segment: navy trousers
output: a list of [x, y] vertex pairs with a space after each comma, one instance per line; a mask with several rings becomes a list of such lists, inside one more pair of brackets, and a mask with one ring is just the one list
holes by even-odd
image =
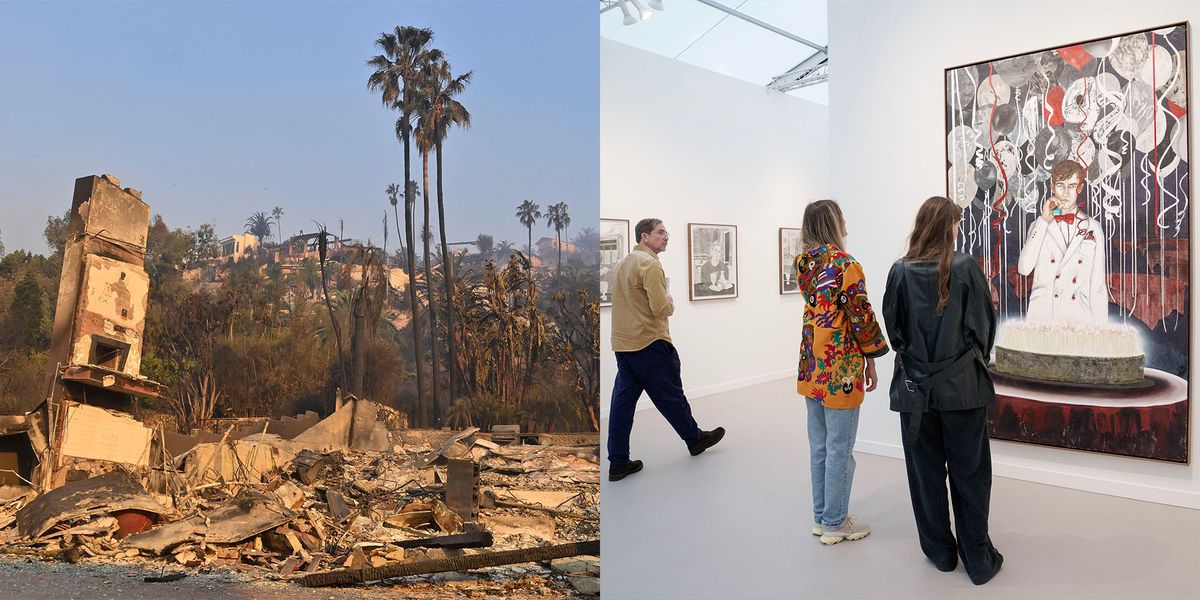
[[633, 352], [616, 352], [617, 374], [612, 395], [609, 417], [608, 456], [611, 468], [621, 468], [630, 461], [629, 441], [637, 402], [644, 391], [648, 394], [655, 407], [669, 422], [683, 441], [690, 444], [700, 439], [702, 433], [692, 416], [690, 407], [682, 387], [679, 356], [673, 345], [664, 340], [656, 340], [644, 349]]
[[[917, 441], [913, 447], [904, 449], [906, 469], [919, 540], [923, 552], [940, 570], [954, 569], [957, 553], [972, 581], [977, 584], [986, 583], [1000, 568], [1003, 558], [991, 542], [988, 531], [988, 521], [992, 475], [990, 448], [987, 435], [987, 408], [949, 411], [931, 410], [922, 415]], [[907, 429], [911, 413], [900, 413], [902, 432]], [[954, 510], [955, 533], [951, 531], [950, 507]], [[949, 480], [949, 504], [947, 500], [947, 475]]]

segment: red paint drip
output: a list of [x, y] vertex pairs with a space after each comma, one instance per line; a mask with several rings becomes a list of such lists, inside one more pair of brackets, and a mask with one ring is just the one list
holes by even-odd
[[989, 116], [989, 140], [993, 157], [999, 169], [1004, 182], [1004, 190], [998, 199], [991, 205], [997, 215], [992, 222], [992, 230], [995, 235], [995, 241], [993, 251], [993, 263], [998, 271], [1000, 264], [1000, 251], [1002, 243], [1001, 228], [1002, 222], [1006, 215], [1002, 205], [1007, 195], [1009, 186], [1005, 169], [996, 149], [994, 138], [993, 123], [996, 109], [998, 105], [998, 98], [992, 81], [993, 73], [992, 63], [988, 63], [989, 69], [988, 83], [993, 95], [993, 103], [992, 112]]

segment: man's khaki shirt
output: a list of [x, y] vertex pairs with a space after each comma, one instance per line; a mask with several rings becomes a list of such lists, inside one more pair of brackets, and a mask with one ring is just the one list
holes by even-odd
[[641, 350], [657, 340], [671, 341], [669, 336], [668, 317], [673, 314], [674, 306], [668, 299], [665, 274], [656, 253], [642, 244], [638, 244], [629, 255], [622, 259], [615, 268], [612, 292], [612, 326], [611, 341], [614, 352], [627, 352]]

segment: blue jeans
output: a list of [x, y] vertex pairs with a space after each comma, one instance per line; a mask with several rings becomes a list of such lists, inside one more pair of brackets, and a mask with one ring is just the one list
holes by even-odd
[[815, 400], [806, 397], [808, 434], [809, 439], [814, 519], [827, 529], [838, 528], [846, 518], [850, 493], [856, 464], [852, 453], [855, 441], [859, 415], [859, 407], [848, 409], [834, 409], [825, 407]]
[[657, 409], [668, 421], [682, 440], [690, 445], [699, 439], [702, 433], [693, 417], [681, 383], [679, 356], [673, 345], [663, 340], [657, 340], [642, 350], [631, 352], [616, 352], [617, 374], [611, 400], [609, 420], [608, 453], [611, 468], [620, 468], [629, 463], [629, 443], [637, 402], [645, 390]]

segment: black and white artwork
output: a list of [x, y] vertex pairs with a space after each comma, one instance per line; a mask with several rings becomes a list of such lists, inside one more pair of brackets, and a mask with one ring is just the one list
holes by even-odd
[[779, 286], [780, 294], [800, 294], [800, 289], [797, 282], [797, 274], [794, 266], [795, 258], [802, 251], [801, 228], [779, 228]]
[[613, 272], [618, 262], [630, 252], [630, 226], [628, 220], [618, 219], [607, 219], [601, 218], [600, 226], [600, 306], [611, 306], [612, 300], [611, 292], [613, 279]]
[[688, 228], [689, 255], [692, 267], [689, 271], [690, 300], [703, 300], [729, 298], [736, 298], [738, 294], [737, 277], [737, 226], [731, 225], [689, 223]]

